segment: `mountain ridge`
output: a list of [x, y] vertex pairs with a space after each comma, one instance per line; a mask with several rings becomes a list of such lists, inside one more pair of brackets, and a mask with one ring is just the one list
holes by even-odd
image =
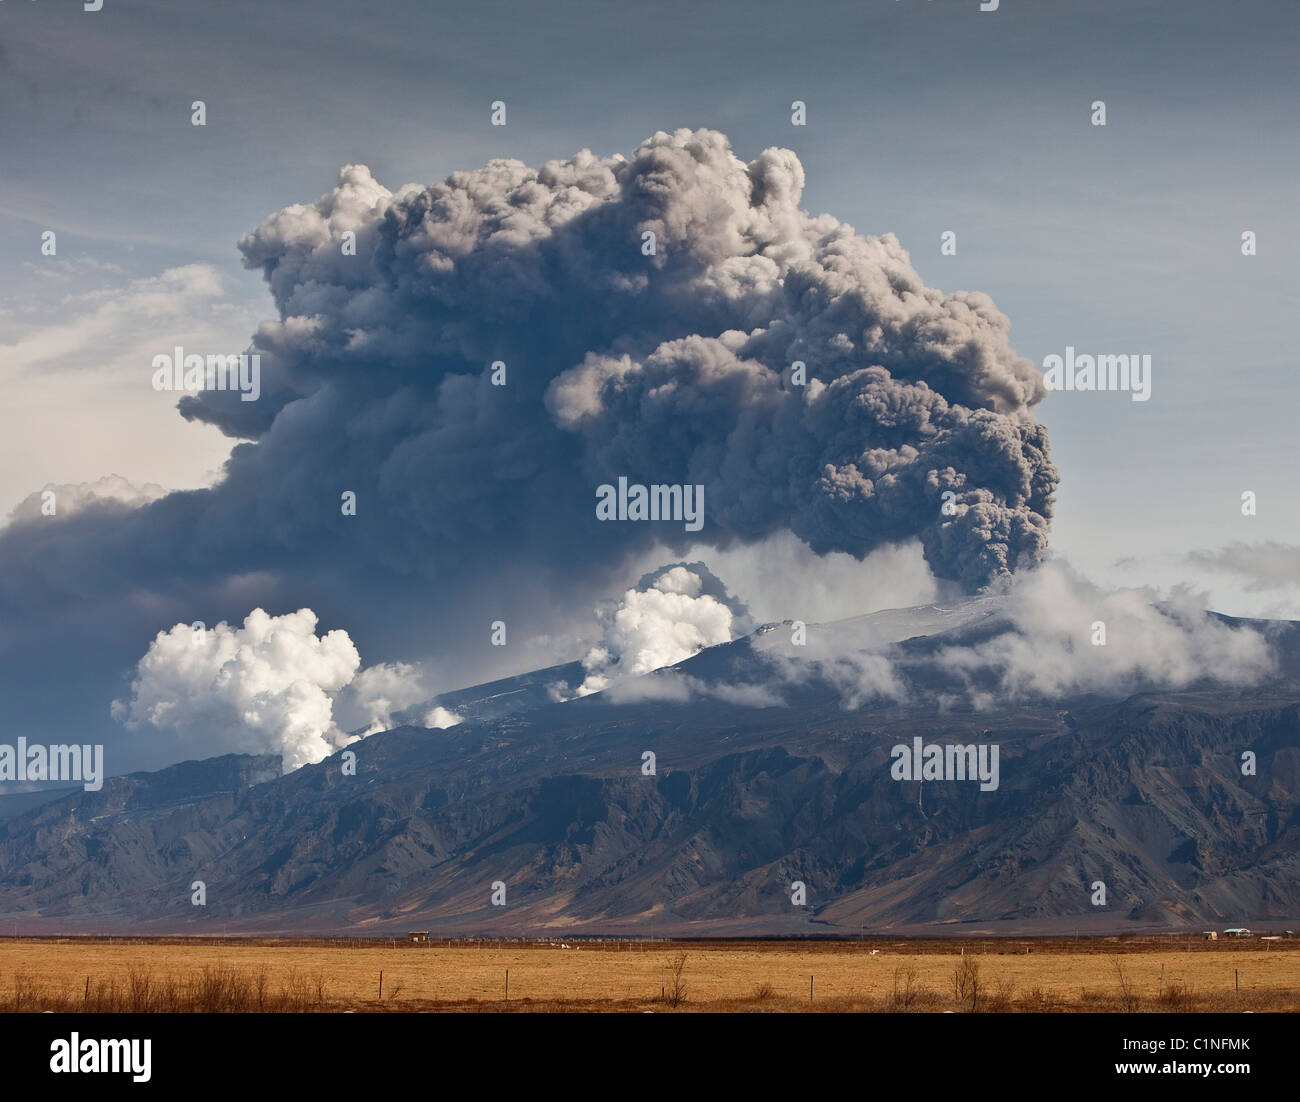
[[[274, 758], [224, 758], [107, 780], [102, 793], [75, 793], [0, 821], [0, 918], [33, 931], [392, 933], [417, 928], [462, 935], [587, 934], [745, 936], [941, 931], [954, 926], [1012, 933], [1293, 923], [1300, 910], [1300, 695], [1292, 678], [1294, 625], [1282, 624], [1280, 676], [1255, 688], [1146, 689], [1114, 698], [1096, 693], [936, 711], [932, 701], [906, 698], [846, 711], [833, 683], [810, 673], [779, 703], [761, 707], [709, 694], [709, 686], [769, 676], [773, 656], [757, 647], [771, 628], [701, 652], [644, 680], [657, 686], [703, 685], [703, 694], [551, 701], [541, 688], [554, 667], [520, 681], [531, 701], [441, 731], [405, 726], [355, 742], [356, 776], [344, 774], [342, 754], [278, 777]], [[995, 792], [961, 781], [898, 781], [891, 776], [891, 748], [925, 742], [998, 745], [1001, 783]], [[894, 640], [912, 679], [952, 640], [1005, 632], [991, 606], [939, 632]], [[462, 702], [499, 698], [502, 681], [463, 690]], [[206, 884], [207, 906], [190, 905], [190, 884]], [[807, 906], [791, 904], [793, 882], [805, 883]], [[496, 883], [506, 884], [506, 906], [490, 903]], [[1097, 880], [1106, 885], [1106, 906], [1092, 905]], [[646, 751], [655, 754], [655, 775], [642, 773]], [[1256, 773], [1241, 771], [1245, 752], [1255, 754]]]

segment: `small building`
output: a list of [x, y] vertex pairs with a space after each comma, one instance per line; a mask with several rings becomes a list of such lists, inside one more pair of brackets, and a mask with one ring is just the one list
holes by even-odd
[[1204, 936], [1206, 941], [1218, 941], [1218, 933], [1215, 931], [1207, 931]]
[[408, 939], [411, 944], [422, 944], [427, 943], [429, 935], [429, 931], [413, 931], [408, 933]]
[[1229, 937], [1251, 937], [1251, 930], [1248, 928], [1229, 928], [1224, 930], [1224, 934]]

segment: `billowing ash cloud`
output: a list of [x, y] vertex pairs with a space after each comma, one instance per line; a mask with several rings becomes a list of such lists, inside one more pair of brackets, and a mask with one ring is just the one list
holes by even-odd
[[[793, 152], [770, 148], [746, 164], [715, 131], [657, 133], [627, 157], [583, 153], [536, 168], [502, 159], [431, 186], [388, 191], [362, 166], [347, 166], [327, 196], [277, 212], [239, 242], [247, 265], [264, 273], [279, 315], [253, 336], [261, 362], [261, 400], [244, 403], [235, 391], [185, 396], [180, 412], [239, 438], [218, 484], [129, 507], [14, 520], [0, 532], [0, 690], [21, 694], [55, 654], [80, 668], [80, 692], [103, 699], [161, 626], [311, 606], [383, 661], [439, 659], [444, 679], [532, 669], [564, 656], [529, 652], [528, 639], [562, 633], [634, 563], [734, 547], [792, 533], [816, 551], [864, 556], [874, 549], [918, 541], [934, 574], [973, 591], [1040, 560], [1057, 476], [1033, 409], [1045, 393], [1040, 373], [1009, 347], [1008, 322], [985, 294], [926, 288], [894, 235], [860, 236], [850, 225], [799, 209], [805, 174]], [[704, 486], [704, 526], [596, 519], [596, 487], [623, 477], [633, 484]], [[70, 703], [34, 696], [14, 709], [30, 730], [76, 722]], [[511, 646], [493, 651], [486, 637], [493, 619], [509, 621]], [[342, 515], [341, 495], [356, 494], [356, 515]], [[794, 385], [793, 362], [806, 364], [806, 386]], [[493, 385], [496, 362], [505, 364], [505, 386]]]
[[706, 647], [728, 642], [753, 628], [745, 607], [727, 592], [725, 585], [700, 562], [670, 564], [642, 577], [635, 587], [627, 591], [617, 606], [598, 610], [603, 630], [602, 642], [590, 650], [582, 661], [587, 674], [577, 692], [578, 697], [607, 689], [615, 679], [634, 678], [685, 659]]
[[[218, 392], [184, 399], [184, 413], [263, 444], [233, 465], [231, 491], [270, 460], [301, 456], [300, 475], [339, 468], [386, 511], [402, 511], [404, 552], [421, 539], [436, 539], [436, 554], [452, 555], [510, 535], [522, 520], [547, 558], [570, 548], [561, 535], [577, 516], [590, 533], [593, 487], [622, 474], [639, 483], [705, 485], [708, 538], [717, 545], [790, 529], [817, 550], [865, 554], [877, 546], [920, 536], [935, 574], [973, 588], [1037, 561], [1043, 552], [1056, 477], [1044, 431], [1030, 412], [1046, 392], [1036, 368], [1009, 348], [1007, 320], [982, 293], [945, 294], [924, 285], [894, 236], [864, 237], [833, 218], [800, 211], [803, 169], [792, 152], [771, 148], [746, 165], [718, 132], [657, 133], [627, 159], [582, 154], [535, 169], [504, 159], [430, 187], [388, 192], [362, 166], [348, 166], [330, 195], [275, 214], [239, 243], [248, 266], [263, 269], [282, 317], [257, 333], [267, 400], [253, 404]], [[647, 526], [623, 525], [599, 533], [600, 551], [653, 538]], [[492, 387], [487, 365], [504, 362], [508, 386]], [[790, 366], [805, 363], [807, 386], [792, 385]], [[344, 255], [345, 233], [355, 234], [357, 256]], [[647, 232], [654, 234], [654, 256], [642, 254]]]
[[129, 699], [114, 702], [113, 715], [133, 730], [154, 733], [208, 756], [226, 752], [279, 753], [287, 770], [321, 759], [352, 740], [336, 724], [335, 703], [367, 717], [367, 734], [390, 727], [391, 711], [420, 699], [424, 692], [410, 666], [376, 666], [359, 672], [360, 656], [347, 633], [338, 629], [316, 636], [317, 616], [309, 608], [277, 617], [256, 608], [238, 628], [222, 622], [209, 630], [183, 624], [159, 633], [137, 667]]

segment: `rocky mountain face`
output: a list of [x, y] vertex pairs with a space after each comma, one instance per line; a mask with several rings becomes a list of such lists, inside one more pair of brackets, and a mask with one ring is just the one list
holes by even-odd
[[[439, 732], [408, 726], [355, 743], [355, 776], [340, 755], [281, 777], [274, 758], [232, 756], [108, 780], [100, 793], [75, 793], [0, 820], [0, 919], [30, 931], [391, 932], [419, 929], [480, 935], [623, 934], [760, 935], [961, 930], [1017, 933], [1213, 925], [1285, 925], [1300, 914], [1300, 691], [1287, 663], [1268, 686], [1240, 692], [1207, 687], [996, 706], [936, 708], [920, 673], [936, 636], [907, 637], [895, 640], [914, 662], [915, 689], [901, 701], [847, 710], [835, 684], [810, 677], [761, 707], [736, 694], [682, 694], [680, 685], [762, 680], [761, 635], [709, 650], [651, 678], [640, 700], [596, 696], [555, 704], [538, 691], [546, 676], [508, 687], [510, 707], [493, 707], [498, 689], [463, 695], [481, 718]], [[962, 779], [897, 779], [901, 748], [917, 741], [998, 748], [997, 788]], [[939, 630], [997, 634], [996, 608]], [[190, 903], [195, 880], [206, 884], [206, 906]], [[792, 904], [795, 882], [804, 884], [806, 905]]]

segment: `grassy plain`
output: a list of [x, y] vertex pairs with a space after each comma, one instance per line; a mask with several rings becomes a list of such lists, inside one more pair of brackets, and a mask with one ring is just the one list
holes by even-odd
[[1300, 939], [1208, 943], [1191, 937], [1152, 938], [791, 941], [700, 942], [570, 941], [503, 942], [352, 940], [0, 938], [0, 1010], [173, 1011], [697, 1011], [1040, 1012], [1300, 1010]]

